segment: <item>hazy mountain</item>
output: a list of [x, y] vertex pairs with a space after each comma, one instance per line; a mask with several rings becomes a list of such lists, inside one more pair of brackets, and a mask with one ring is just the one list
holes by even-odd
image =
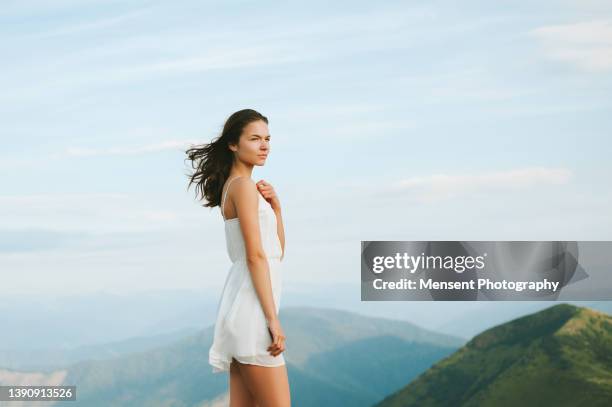
[[51, 349], [73, 349], [77, 347], [102, 345], [137, 337], [162, 335], [194, 327], [200, 329], [213, 323], [218, 300], [209, 292], [198, 292], [187, 290], [166, 290], [122, 295], [105, 292], [56, 298], [52, 297], [20, 298], [22, 297], [0, 298], [0, 324], [2, 331], [0, 338], [0, 350], [21, 350], [25, 351]]
[[188, 336], [192, 335], [201, 330], [194, 328], [186, 328], [178, 331], [165, 334], [130, 338], [125, 340], [96, 345], [80, 346], [68, 349], [56, 349], [52, 348], [28, 350], [0, 350], [0, 367], [16, 370], [40, 370], [44, 371], [61, 368], [84, 360], [103, 360], [135, 352], [139, 352], [155, 348], [175, 342]]
[[[294, 404], [301, 406], [325, 406], [340, 405], [367, 406], [396, 390], [440, 359], [450, 354], [465, 342], [461, 339], [425, 330], [407, 322], [362, 316], [345, 311], [307, 307], [288, 307], [281, 310], [280, 318], [288, 338], [285, 356], [288, 366]], [[77, 385], [77, 402], [59, 403], [74, 406], [193, 406], [216, 405], [224, 403], [228, 387], [227, 374], [212, 374], [208, 359], [208, 350], [212, 341], [213, 326], [209, 327], [198, 334], [159, 348], [105, 360], [81, 362], [47, 374], [65, 378], [62, 383]]]
[[[150, 337], [169, 334], [185, 329], [201, 329], [214, 323], [221, 288], [209, 288], [203, 291], [189, 290], [166, 290], [119, 294], [101, 292], [55, 298], [51, 294], [47, 297], [4, 296], [0, 298], [0, 324], [2, 331], [0, 338], [0, 365], [18, 367], [48, 366], [43, 355], [48, 350], [86, 355], [76, 348], [104, 346], [110, 343], [128, 340], [135, 337]], [[536, 312], [555, 303], [540, 301], [478, 301], [456, 302], [434, 301], [360, 301], [360, 284], [344, 283], [342, 291], [337, 289], [337, 285], [307, 283], [293, 284], [288, 283], [284, 286], [281, 308], [315, 304], [319, 307], [345, 310], [382, 319], [390, 315], [397, 319], [407, 321], [426, 329], [468, 339], [488, 328], [526, 314]], [[570, 302], [570, 303], [612, 313], [612, 301], [586, 302]], [[24, 360], [18, 355], [26, 355], [32, 351], [39, 357], [40, 364], [34, 364], [35, 360]], [[23, 351], [9, 358], [1, 356], [8, 352]]]
[[566, 304], [559, 304], [534, 314], [522, 317], [489, 329], [478, 335], [453, 354], [441, 360], [405, 387], [382, 400], [377, 406], [383, 407], [398, 406], [541, 406], [545, 405], [566, 406], [586, 405], [591, 406], [608, 406], [612, 397], [612, 316], [587, 308]]

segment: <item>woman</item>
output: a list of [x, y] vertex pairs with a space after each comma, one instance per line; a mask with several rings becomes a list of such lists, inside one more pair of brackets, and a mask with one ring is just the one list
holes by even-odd
[[208, 202], [205, 206], [212, 207], [219, 206], [224, 222], [227, 251], [232, 262], [218, 305], [213, 342], [208, 354], [213, 374], [229, 370], [230, 406], [290, 406], [290, 392], [284, 356], [286, 338], [278, 317], [281, 288], [281, 262], [284, 255], [284, 233], [280, 202], [271, 184], [262, 180], [256, 183], [250, 178], [254, 165], [263, 165], [270, 152], [270, 137], [267, 118], [253, 109], [245, 109], [234, 113], [228, 118], [219, 137], [203, 147], [191, 147], [186, 152], [195, 171], [190, 177], [189, 186], [194, 182]]

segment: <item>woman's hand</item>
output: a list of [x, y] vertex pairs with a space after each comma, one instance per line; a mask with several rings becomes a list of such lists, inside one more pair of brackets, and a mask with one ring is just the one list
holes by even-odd
[[272, 339], [272, 343], [267, 349], [272, 356], [277, 356], [286, 349], [285, 345], [285, 341], [286, 337], [280, 323], [279, 319], [277, 318], [268, 321], [268, 329], [270, 333]]
[[259, 180], [256, 184], [259, 191], [266, 200], [271, 206], [274, 211], [280, 211], [280, 202], [278, 197], [272, 185], [264, 180]]

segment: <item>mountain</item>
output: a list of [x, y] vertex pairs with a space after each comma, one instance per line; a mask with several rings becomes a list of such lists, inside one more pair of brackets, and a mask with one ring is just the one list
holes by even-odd
[[[369, 406], [424, 371], [438, 360], [452, 353], [466, 341], [461, 339], [425, 330], [408, 322], [365, 316], [341, 310], [310, 307], [288, 307], [281, 309], [280, 316], [288, 340], [285, 354], [294, 404], [301, 406], [329, 406], [336, 405]], [[77, 363], [55, 372], [47, 372], [48, 377], [63, 377], [63, 385], [77, 385], [77, 401], [70, 402], [70, 406], [188, 406], [223, 405], [227, 400], [228, 381], [227, 374], [213, 374], [208, 363], [208, 350], [212, 342], [213, 325], [199, 333], [158, 348], [104, 360], [95, 360]], [[16, 377], [24, 372], [6, 372]]]
[[39, 370], [48, 371], [86, 360], [100, 360], [156, 348], [171, 343], [200, 331], [200, 328], [185, 328], [177, 331], [164, 334], [134, 337], [119, 341], [85, 346], [79, 346], [67, 349], [59, 348], [37, 349], [28, 350], [18, 349], [4, 350], [0, 348], [0, 366], [7, 369], [18, 370]]
[[586, 405], [591, 406], [609, 406], [612, 399], [612, 317], [601, 312], [568, 304], [559, 304], [536, 313], [522, 317], [489, 329], [476, 336], [453, 354], [441, 360], [406, 386], [378, 403], [376, 407], [409, 406], [541, 406], [545, 405], [566, 406]]
[[214, 323], [218, 301], [217, 291], [173, 290], [164, 290], [121, 294], [102, 292], [63, 297], [45, 296], [0, 296], [0, 350], [36, 351], [48, 349], [68, 350], [80, 347], [97, 346], [112, 342], [124, 341], [128, 338], [171, 334], [175, 332], [195, 327], [199, 328]]
[[[368, 406], [400, 387], [408, 380], [417, 376], [439, 359], [448, 355], [464, 343], [463, 339], [423, 329], [409, 322], [385, 318], [370, 317], [342, 310], [301, 306], [287, 308], [281, 316], [285, 332], [291, 333], [286, 352], [287, 360], [295, 369], [289, 370], [292, 392], [292, 400], [296, 399], [296, 405], [333, 406], [337, 405]], [[309, 375], [328, 387], [305, 387], [302, 380], [296, 380], [296, 370]]]
[[[446, 333], [467, 338], [471, 338], [484, 330], [528, 314], [536, 313], [553, 305], [559, 304], [559, 301], [476, 301], [471, 304], [462, 303], [457, 305], [453, 311], [453, 313], [440, 311], [440, 314], [448, 316], [448, 320], [442, 323], [435, 324], [427, 327], [437, 332]], [[586, 307], [612, 315], [612, 301], [562, 301], [581, 307]], [[477, 314], [478, 318], [472, 317]]]

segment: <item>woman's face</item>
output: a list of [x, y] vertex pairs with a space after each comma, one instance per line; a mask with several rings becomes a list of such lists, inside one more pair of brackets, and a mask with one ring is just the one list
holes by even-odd
[[262, 120], [257, 120], [244, 127], [238, 144], [237, 149], [233, 149], [242, 161], [255, 165], [264, 165], [266, 159], [270, 151], [270, 137], [268, 130], [268, 125]]

